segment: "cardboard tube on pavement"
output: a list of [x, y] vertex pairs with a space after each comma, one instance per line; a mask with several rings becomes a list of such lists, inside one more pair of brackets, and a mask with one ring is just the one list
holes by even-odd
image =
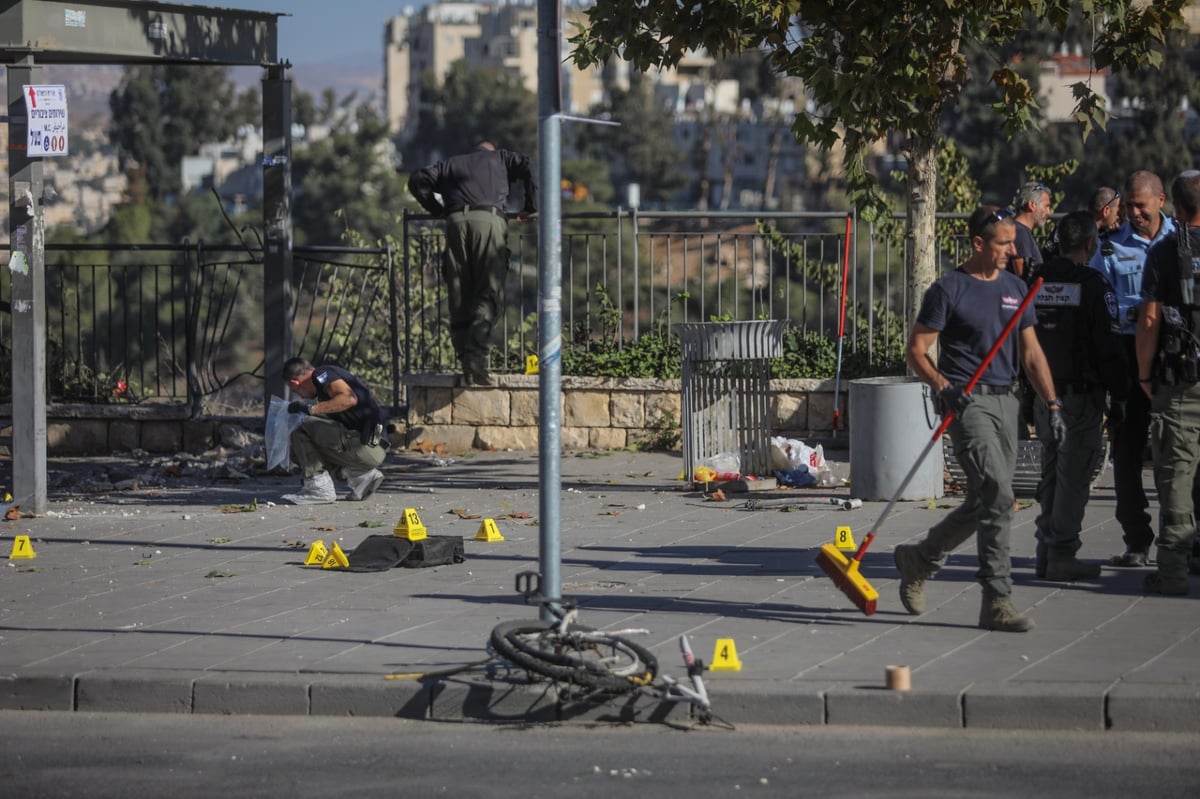
[[905, 665], [888, 665], [886, 668], [886, 686], [889, 690], [900, 691], [907, 691], [911, 689], [911, 675], [909, 666]]

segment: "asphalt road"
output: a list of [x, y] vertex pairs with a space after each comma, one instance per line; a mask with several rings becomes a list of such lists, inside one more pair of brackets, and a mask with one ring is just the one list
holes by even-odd
[[1200, 789], [1200, 736], [1105, 732], [1086, 733], [830, 727], [672, 729], [660, 726], [542, 726], [443, 724], [372, 718], [108, 714], [0, 711], [0, 782], [4, 796], [19, 799], [42, 797], [172, 797], [433, 797], [648, 797], [819, 796], [823, 799], [887, 797], [1122, 797], [1195, 797]]

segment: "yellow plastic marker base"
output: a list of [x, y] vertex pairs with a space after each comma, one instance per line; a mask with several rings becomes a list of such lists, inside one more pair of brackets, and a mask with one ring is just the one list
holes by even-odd
[[9, 556], [9, 560], [22, 559], [32, 559], [37, 556], [33, 549], [28, 535], [19, 535], [15, 537], [12, 550]]
[[539, 374], [539, 363], [537, 355], [530, 355], [526, 357], [525, 372], [526, 375], [534, 375]]
[[853, 538], [850, 526], [838, 526], [836, 530], [834, 542], [838, 550], [847, 551], [857, 551], [857, 546]]
[[308, 566], [315, 565], [323, 565], [328, 555], [328, 551], [322, 540], [317, 540], [311, 546], [308, 552], [304, 565]]
[[394, 529], [393, 533], [395, 537], [404, 537], [411, 541], [415, 541], [427, 538], [427, 529], [420, 519], [415, 509], [411, 508], [406, 508], [399, 523]]
[[348, 568], [349, 564], [348, 557], [336, 542], [332, 542], [332, 547], [322, 565], [322, 569], [344, 568]]
[[732, 638], [717, 639], [714, 651], [708, 670], [717, 671], [741, 671], [742, 663], [738, 657], [735, 644]]
[[497, 542], [505, 540], [499, 531], [494, 519], [490, 518], [485, 518], [481, 524], [474, 540], [488, 542]]

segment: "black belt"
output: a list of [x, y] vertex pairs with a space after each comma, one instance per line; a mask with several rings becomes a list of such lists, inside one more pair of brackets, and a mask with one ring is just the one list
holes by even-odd
[[973, 392], [985, 395], [1006, 395], [1015, 393], [1017, 384], [997, 385], [978, 384], [974, 387]]
[[470, 211], [475, 212], [488, 212], [495, 216], [506, 216], [505, 212], [495, 206], [489, 205], [469, 205], [449, 212], [448, 215]]

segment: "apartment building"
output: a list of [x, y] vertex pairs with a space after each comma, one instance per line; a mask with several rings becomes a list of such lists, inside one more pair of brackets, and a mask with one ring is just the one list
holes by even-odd
[[[387, 20], [384, 31], [384, 96], [385, 110], [391, 131], [404, 139], [416, 123], [421, 75], [430, 72], [440, 80], [456, 60], [464, 59], [477, 68], [492, 67], [510, 70], [520, 75], [525, 85], [534, 92], [537, 82], [537, 8], [535, 0], [503, 0], [499, 2], [458, 2], [451, 0], [429, 4], [419, 9], [407, 8], [404, 14]], [[562, 70], [564, 112], [581, 114], [603, 99], [603, 83], [599, 69], [579, 70], [564, 62]], [[563, 11], [563, 54], [570, 52], [571, 23], [585, 19], [581, 5], [568, 2]]]

